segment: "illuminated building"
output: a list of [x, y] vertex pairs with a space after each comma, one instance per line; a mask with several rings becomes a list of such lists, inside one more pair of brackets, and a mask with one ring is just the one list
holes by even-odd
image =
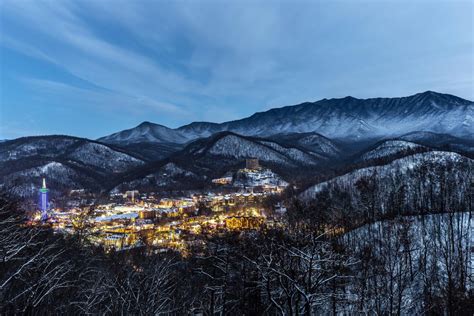
[[[77, 231], [87, 231], [86, 236], [91, 243], [103, 246], [107, 252], [113, 249], [119, 250], [140, 247], [144, 245], [154, 247], [154, 251], [161, 251], [167, 249], [178, 251], [184, 256], [191, 249], [206, 246], [208, 237], [228, 231], [237, 231], [256, 230], [268, 227], [280, 227], [281, 223], [276, 218], [267, 218], [262, 204], [263, 200], [268, 194], [245, 190], [233, 193], [224, 192], [195, 195], [191, 198], [181, 197], [166, 197], [149, 199], [147, 195], [141, 195], [137, 203], [132, 204], [128, 201], [123, 200], [126, 196], [130, 198], [137, 197], [137, 191], [130, 190], [117, 199], [113, 195], [110, 200], [104, 201], [93, 208], [89, 205], [60, 208], [53, 208], [52, 202], [49, 206], [45, 180], [40, 190], [40, 207], [35, 206], [34, 218], [30, 221], [29, 225], [42, 225], [46, 219], [51, 228], [62, 233], [73, 233]], [[197, 213], [196, 208], [202, 202], [214, 212]], [[256, 174], [265, 173], [265, 169], [253, 170], [242, 169], [245, 174]], [[333, 228], [329, 227], [332, 232], [340, 233]], [[58, 198], [57, 205], [62, 205]], [[68, 198], [75, 199], [71, 194]]]
[[156, 212], [152, 210], [140, 210], [139, 213], [139, 218], [142, 219], [152, 219], [156, 217]]
[[256, 229], [260, 228], [263, 224], [264, 223], [264, 219], [260, 217], [235, 216], [233, 217], [229, 217], [225, 219], [225, 223], [227, 228], [230, 229]]
[[223, 185], [232, 183], [233, 178], [231, 177], [233, 176], [228, 176], [220, 178], [212, 179], [212, 183], [217, 184], [219, 184]]
[[131, 202], [134, 203], [135, 203], [135, 195], [139, 195], [139, 191], [137, 190], [129, 190], [131, 191], [126, 191], [124, 195], [124, 198], [130, 197], [131, 198]]
[[108, 235], [104, 239], [103, 237], [103, 242], [106, 247], [107, 248], [122, 249], [126, 247], [130, 246], [136, 241], [134, 237], [126, 233], [116, 233]]
[[41, 216], [41, 220], [43, 221], [47, 220], [48, 216], [47, 212], [48, 206], [48, 196], [47, 198], [48, 192], [50, 190], [47, 189], [46, 184], [45, 178], [43, 178], [43, 182], [42, 187], [40, 190], [40, 198]]

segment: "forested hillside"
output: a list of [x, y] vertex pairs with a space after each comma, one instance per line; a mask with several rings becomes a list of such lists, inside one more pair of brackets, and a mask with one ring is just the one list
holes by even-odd
[[[372, 312], [380, 314], [421, 314], [426, 313], [457, 315], [469, 313], [473, 308], [472, 262], [469, 249], [473, 225], [471, 212], [405, 217], [366, 225], [352, 231], [329, 218], [314, 216], [310, 222], [303, 216], [288, 218], [288, 230], [274, 229], [243, 233], [230, 233], [212, 238], [204, 252], [200, 250], [187, 257], [182, 257], [172, 253], [155, 253], [142, 247], [130, 251], [105, 254], [102, 249], [88, 245], [80, 231], [69, 237], [52, 234], [48, 229], [24, 227], [15, 205], [2, 196], [0, 205], [0, 313], [5, 314], [29, 313], [50, 314], [187, 314], [191, 313], [240, 315], [245, 314], [360, 314]], [[306, 214], [315, 215], [316, 209], [307, 210]]]

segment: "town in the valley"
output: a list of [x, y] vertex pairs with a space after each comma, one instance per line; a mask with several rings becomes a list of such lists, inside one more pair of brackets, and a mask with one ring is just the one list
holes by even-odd
[[117, 251], [139, 247], [148, 246], [155, 251], [176, 250], [185, 256], [190, 250], [205, 246], [207, 237], [233, 231], [248, 231], [281, 226], [281, 216], [287, 211], [284, 206], [276, 198], [289, 184], [269, 169], [262, 168], [257, 159], [247, 159], [245, 168], [212, 180], [214, 187], [207, 192], [191, 192], [186, 196], [170, 197], [158, 192], [140, 192], [136, 190], [121, 192], [113, 191], [105, 198], [93, 198], [82, 190], [71, 190], [68, 196], [49, 200], [45, 178], [39, 191], [40, 197], [39, 206], [30, 211], [28, 225], [48, 225], [57, 232], [67, 234], [77, 234], [95, 245], [104, 247], [108, 251]]

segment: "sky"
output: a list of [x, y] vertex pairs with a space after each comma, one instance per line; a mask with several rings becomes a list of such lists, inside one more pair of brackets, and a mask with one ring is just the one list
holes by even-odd
[[429, 90], [452, 94], [474, 101], [474, 1], [438, 1], [434, 0], [378, 1], [210, 1], [82, 0], [78, 1], [2, 0], [0, 4], [0, 140], [30, 135], [63, 134], [96, 138], [149, 121], [174, 128], [195, 121], [221, 122], [240, 118], [275, 107], [350, 95], [359, 98], [405, 96]]

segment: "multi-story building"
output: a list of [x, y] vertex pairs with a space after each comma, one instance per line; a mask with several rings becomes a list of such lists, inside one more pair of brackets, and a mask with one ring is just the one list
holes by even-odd
[[259, 160], [256, 158], [250, 158], [246, 159], [246, 169], [253, 170], [255, 170], [260, 169]]

